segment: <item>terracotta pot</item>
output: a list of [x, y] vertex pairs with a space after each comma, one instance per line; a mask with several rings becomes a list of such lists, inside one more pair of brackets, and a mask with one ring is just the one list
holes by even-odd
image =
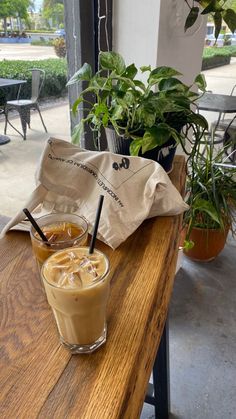
[[218, 229], [209, 229], [193, 228], [191, 233], [190, 238], [194, 243], [194, 247], [189, 250], [184, 250], [184, 254], [191, 259], [197, 261], [205, 261], [205, 262], [213, 260], [223, 249], [225, 245], [229, 229], [228, 227], [224, 230]]

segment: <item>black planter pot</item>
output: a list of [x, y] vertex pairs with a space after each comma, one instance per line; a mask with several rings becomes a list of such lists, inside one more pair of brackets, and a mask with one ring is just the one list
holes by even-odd
[[[173, 161], [175, 154], [177, 145], [175, 140], [171, 137], [163, 146], [158, 147], [143, 154], [139, 152], [139, 156], [144, 158], [151, 159], [159, 163], [167, 173], [170, 173], [173, 167]], [[129, 149], [131, 141], [130, 139], [126, 139], [122, 137], [117, 135], [114, 129], [110, 128], [105, 128], [106, 133], [107, 141], [109, 151], [118, 154], [126, 155], [130, 155]]]

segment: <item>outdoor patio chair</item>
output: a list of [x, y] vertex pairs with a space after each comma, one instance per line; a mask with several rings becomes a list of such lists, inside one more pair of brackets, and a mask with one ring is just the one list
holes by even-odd
[[[224, 134], [225, 131], [232, 120], [232, 118], [225, 118], [226, 113], [220, 113], [219, 118], [220, 116], [219, 123], [218, 122], [217, 124], [218, 120], [213, 122], [211, 125], [211, 131], [214, 130], [212, 131], [216, 132], [217, 136], [223, 138]], [[236, 84], [235, 84], [232, 89], [230, 95], [231, 97], [236, 91]], [[235, 127], [236, 130], [236, 122], [233, 122], [233, 127], [231, 128]]]
[[[45, 78], [45, 71], [40, 69], [31, 69], [32, 73], [32, 80], [31, 95], [31, 99], [19, 99], [20, 89], [18, 91], [17, 100], [7, 101], [5, 107], [5, 127], [4, 132], [6, 135], [7, 127], [8, 122], [22, 137], [26, 141], [26, 136], [27, 124], [30, 129], [30, 113], [31, 109], [38, 111], [40, 116], [41, 121], [46, 133], [47, 129], [44, 123], [40, 110], [38, 100]], [[14, 110], [18, 111], [20, 117], [23, 133], [23, 134], [15, 128], [9, 120], [8, 114], [10, 110]]]

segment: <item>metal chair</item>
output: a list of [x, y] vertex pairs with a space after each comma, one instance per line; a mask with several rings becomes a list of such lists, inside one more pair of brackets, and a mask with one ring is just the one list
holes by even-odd
[[[235, 167], [236, 163], [236, 114], [233, 119], [228, 124], [225, 130], [223, 138], [224, 150], [225, 150], [226, 160], [228, 159], [230, 163], [234, 164]], [[229, 165], [229, 163], [226, 164]]]
[[[232, 119], [225, 118], [226, 113], [220, 113], [217, 121], [214, 121], [211, 125], [211, 130], [218, 133], [216, 134], [220, 137], [222, 133], [222, 138], [223, 136], [225, 131], [230, 123], [231, 123]], [[236, 85], [234, 85], [231, 91], [230, 96], [234, 95], [234, 93], [236, 90]], [[235, 128], [236, 130], [236, 123], [234, 120], [232, 128]], [[218, 132], [219, 130], [219, 134]]]
[[[5, 127], [4, 132], [6, 135], [7, 127], [8, 122], [14, 130], [15, 129], [22, 137], [26, 141], [26, 136], [27, 124], [30, 129], [30, 110], [32, 109], [38, 111], [40, 116], [41, 121], [46, 133], [47, 129], [44, 123], [40, 110], [38, 100], [45, 78], [45, 71], [40, 69], [35, 68], [31, 70], [32, 76], [31, 99], [19, 99], [20, 91], [20, 87], [17, 96], [17, 100], [7, 101], [5, 108]], [[20, 116], [23, 134], [15, 128], [9, 120], [8, 115], [9, 111], [13, 109], [17, 110]]]

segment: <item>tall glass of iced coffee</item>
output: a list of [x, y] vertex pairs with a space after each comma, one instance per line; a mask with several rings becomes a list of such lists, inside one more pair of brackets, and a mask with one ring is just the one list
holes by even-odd
[[74, 248], [65, 249], [56, 253], [47, 259], [42, 268], [41, 273], [48, 301], [53, 311], [59, 332], [61, 343], [73, 353], [89, 353], [94, 351], [106, 341], [106, 309], [110, 286], [109, 277], [110, 272], [108, 259], [104, 253], [95, 249], [93, 253], [89, 254], [89, 247], [72, 247]]
[[65, 213], [53, 213], [41, 217], [37, 219], [37, 223], [48, 240], [48, 243], [43, 241], [33, 226], [31, 228], [30, 232], [33, 251], [40, 271], [45, 260], [51, 255], [59, 250], [80, 245], [84, 247], [87, 243], [88, 233], [88, 225], [85, 218], [75, 214]]

